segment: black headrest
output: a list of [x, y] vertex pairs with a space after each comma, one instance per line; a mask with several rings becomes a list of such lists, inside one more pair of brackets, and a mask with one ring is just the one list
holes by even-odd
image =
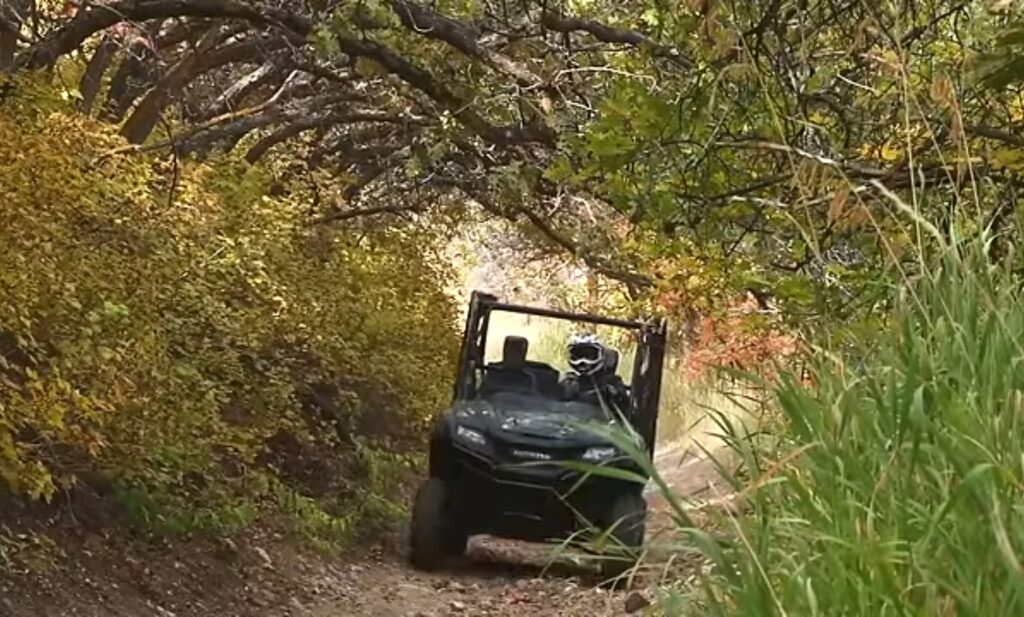
[[529, 344], [527, 338], [516, 336], [507, 336], [504, 341], [502, 363], [505, 368], [518, 369], [522, 368], [525, 364]]
[[608, 373], [615, 373], [617, 370], [619, 362], [619, 353], [617, 350], [609, 348], [605, 348], [604, 353], [604, 359], [603, 368]]

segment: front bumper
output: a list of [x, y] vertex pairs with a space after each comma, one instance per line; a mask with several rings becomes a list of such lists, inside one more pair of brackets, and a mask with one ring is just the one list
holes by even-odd
[[604, 525], [602, 509], [608, 504], [611, 491], [640, 490], [637, 485], [595, 476], [587, 477], [556, 462], [545, 463], [521, 462], [507, 464], [497, 463], [467, 448], [452, 444], [445, 473], [458, 510], [470, 534], [485, 533], [502, 537], [531, 541], [561, 539], [589, 525]]

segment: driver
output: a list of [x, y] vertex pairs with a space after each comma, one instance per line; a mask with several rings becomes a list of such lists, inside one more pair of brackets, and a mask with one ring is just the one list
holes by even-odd
[[628, 411], [630, 401], [627, 389], [621, 378], [615, 373], [617, 352], [604, 346], [595, 334], [578, 334], [571, 338], [568, 345], [569, 366], [571, 370], [562, 381], [563, 396], [567, 400], [576, 400], [592, 404], [612, 406], [624, 414]]

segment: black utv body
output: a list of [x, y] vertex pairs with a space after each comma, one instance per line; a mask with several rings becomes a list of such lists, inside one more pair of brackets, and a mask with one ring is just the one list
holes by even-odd
[[[643, 475], [640, 467], [618, 455], [614, 446], [571, 420], [596, 420], [603, 423], [628, 422], [642, 441], [648, 456], [653, 456], [666, 336], [665, 320], [643, 323], [502, 303], [494, 296], [474, 291], [469, 307], [452, 406], [444, 413], [432, 433], [429, 456], [429, 477], [417, 491], [411, 521], [410, 558], [415, 568], [431, 569], [464, 552], [469, 535], [482, 534], [527, 541], [564, 540], [585, 527], [611, 529], [620, 546], [639, 547], [643, 542], [646, 507], [640, 484], [572, 470], [561, 462], [576, 461], [619, 466]], [[629, 403], [623, 413], [610, 412], [607, 407], [584, 400], [565, 400], [559, 372], [548, 364], [526, 360], [526, 338], [506, 337], [502, 362], [485, 363], [484, 353], [490, 316], [493, 311], [506, 311], [625, 328], [635, 332], [637, 347], [631, 383], [626, 387]], [[605, 561], [603, 571], [614, 574], [629, 566], [629, 558]]]

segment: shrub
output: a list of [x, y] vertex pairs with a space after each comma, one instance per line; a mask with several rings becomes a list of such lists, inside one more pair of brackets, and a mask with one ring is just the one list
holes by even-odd
[[[448, 272], [431, 252], [427, 227], [410, 225], [384, 231], [364, 224], [358, 232], [309, 227], [307, 203], [288, 185], [271, 192], [272, 173], [230, 158], [201, 163], [110, 152], [123, 145], [113, 129], [70, 111], [48, 88], [26, 81], [15, 96], [0, 101], [0, 182], [5, 196], [0, 212], [0, 476], [11, 490], [36, 498], [49, 498], [57, 488], [88, 477], [148, 491], [183, 507], [233, 500], [269, 488], [265, 472], [308, 493], [338, 492], [371, 477], [364, 450], [392, 449], [395, 440], [410, 439], [447, 397], [457, 349], [455, 307], [442, 288]], [[317, 478], [331, 486], [311, 486]]]

